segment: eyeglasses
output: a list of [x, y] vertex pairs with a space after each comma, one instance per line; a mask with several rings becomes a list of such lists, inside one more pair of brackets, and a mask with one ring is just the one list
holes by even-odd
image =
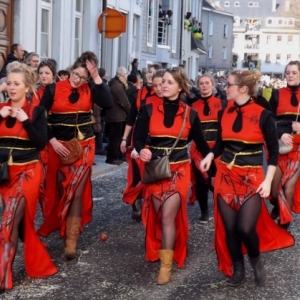
[[230, 88], [232, 86], [242, 86], [240, 84], [230, 83], [226, 83], [224, 86], [224, 88]]
[[75, 79], [80, 79], [80, 81], [85, 82], [89, 79], [88, 78], [81, 76], [76, 72], [74, 71], [73, 70], [72, 75]]

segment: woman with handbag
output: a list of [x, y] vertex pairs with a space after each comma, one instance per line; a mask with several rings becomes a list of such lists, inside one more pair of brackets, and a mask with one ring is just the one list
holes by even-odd
[[[48, 121], [49, 156], [51, 157], [51, 162], [56, 168], [47, 169], [46, 182], [55, 181], [55, 188], [46, 186], [46, 210], [50, 212], [46, 217], [38, 232], [41, 236], [48, 236], [52, 231], [60, 229], [60, 236], [64, 238], [65, 246], [65, 258], [74, 260], [76, 253], [77, 241], [83, 226], [91, 221], [92, 204], [91, 183], [91, 173], [95, 152], [95, 142], [91, 123], [90, 112], [94, 103], [103, 108], [108, 109], [112, 106], [112, 100], [108, 89], [100, 77], [97, 68], [98, 60], [93, 52], [85, 52], [73, 64], [69, 79], [47, 86], [41, 101], [40, 105], [51, 111]], [[94, 81], [86, 82], [90, 76]]]
[[[215, 85], [214, 78], [207, 74], [206, 74], [199, 77], [197, 83], [200, 93], [200, 98], [192, 103], [191, 107], [196, 110], [201, 121], [204, 136], [210, 148], [214, 146], [217, 135], [218, 125], [218, 112], [227, 105], [226, 103], [219, 98], [213, 95], [213, 89]], [[208, 194], [209, 190], [214, 191], [211, 183], [211, 179], [206, 172], [201, 172], [200, 168], [200, 164], [203, 158], [197, 149], [195, 143], [192, 143], [190, 150], [191, 163], [192, 167], [191, 179], [192, 183], [192, 193], [189, 201], [189, 205], [193, 205], [195, 200], [197, 199], [200, 205], [201, 215], [199, 219], [200, 224], [207, 224], [209, 220], [208, 207]]]
[[[132, 205], [132, 213], [131, 218], [137, 220], [141, 220], [141, 211], [142, 199], [143, 185], [141, 181], [139, 162], [139, 160], [132, 159], [132, 155], [135, 156], [135, 152], [133, 148], [132, 141], [132, 130], [136, 125], [137, 118], [138, 118], [141, 107], [148, 103], [148, 99], [151, 98], [151, 101], [156, 98], [161, 96], [157, 96], [158, 91], [153, 88], [153, 78], [155, 81], [155, 85], [159, 90], [160, 83], [162, 76], [160, 73], [157, 73], [159, 69], [159, 65], [154, 64], [149, 67], [146, 75], [147, 83], [142, 88], [138, 90], [136, 101], [131, 104], [130, 112], [126, 119], [126, 124], [120, 145], [120, 150], [122, 153], [126, 153], [126, 159], [128, 164], [127, 175], [127, 185], [123, 193], [123, 197], [122, 198], [125, 203]], [[129, 147], [126, 146], [129, 144]]]
[[[272, 185], [271, 193], [271, 197], [274, 207], [271, 214], [274, 219], [280, 218], [278, 222], [283, 228], [287, 229], [292, 220], [291, 209], [300, 213], [299, 204], [300, 206], [300, 200], [295, 193], [295, 188], [300, 175], [300, 121], [299, 117], [300, 111], [300, 61], [290, 61], [285, 68], [285, 76], [287, 83], [287, 87], [277, 90], [273, 90], [270, 100], [270, 104], [277, 120], [277, 126], [280, 149], [281, 154], [279, 155], [278, 164]], [[296, 200], [294, 204], [293, 198]]]
[[[38, 66], [37, 70], [39, 82], [38, 86], [36, 90], [32, 96], [32, 101], [35, 105], [39, 105], [42, 97], [47, 86], [55, 81], [56, 73], [56, 66], [57, 64], [55, 60], [51, 59], [46, 59], [41, 62]], [[43, 173], [42, 180], [40, 185], [39, 202], [43, 216], [45, 217], [46, 213], [45, 208], [45, 197], [46, 175], [48, 164], [49, 152], [49, 148], [48, 143], [45, 147], [40, 153], [40, 157], [43, 167]], [[50, 164], [50, 168], [55, 168], [54, 164]], [[49, 181], [51, 182], [47, 182], [48, 185], [51, 185], [53, 181]], [[55, 184], [54, 187], [55, 189]]]
[[[213, 159], [221, 155], [215, 180], [214, 193], [215, 247], [218, 256], [219, 268], [226, 275], [230, 277], [226, 285], [234, 287], [240, 285], [245, 278], [244, 255], [247, 251], [254, 273], [256, 286], [263, 286], [266, 281], [266, 271], [260, 255], [260, 251], [269, 251], [294, 245], [294, 240], [292, 236], [280, 227], [271, 219], [263, 199], [269, 196], [273, 177], [276, 169], [278, 154], [277, 132], [272, 113], [257, 103], [253, 96], [256, 92], [256, 86], [260, 76], [259, 71], [235, 70], [229, 75], [225, 91], [229, 100], [226, 109], [219, 114], [219, 127], [216, 143], [212, 151], [203, 160], [200, 167], [203, 171], [207, 171]], [[265, 176], [263, 166], [263, 148], [265, 142], [269, 153], [267, 172]]]
[[0, 234], [0, 291], [13, 288], [12, 266], [17, 249], [19, 236], [24, 243], [24, 258], [27, 274], [31, 277], [46, 277], [55, 274], [57, 270], [50, 258], [43, 243], [39, 240], [34, 226], [40, 182], [42, 177], [42, 165], [39, 159], [39, 152], [45, 147], [47, 140], [47, 124], [44, 109], [31, 103], [26, 95], [33, 92], [35, 88], [35, 72], [25, 64], [14, 62], [7, 66], [7, 90], [10, 98], [8, 102], [0, 105], [0, 193], [4, 208], [1, 221]]
[[165, 70], [162, 83], [164, 100], [153, 102], [143, 107], [134, 138], [134, 145], [139, 155], [141, 160], [145, 162], [145, 170], [143, 178], [147, 196], [144, 204], [147, 210], [146, 231], [146, 261], [155, 261], [160, 259], [161, 263], [159, 274], [156, 280], [157, 284], [166, 284], [170, 281], [173, 257], [179, 268], [183, 267], [187, 254], [188, 222], [187, 218], [186, 201], [190, 183], [190, 164], [187, 146], [190, 141], [194, 140], [199, 151], [204, 156], [209, 152], [209, 148], [204, 138], [200, 121], [197, 112], [180, 100], [183, 93], [189, 94], [189, 83], [185, 72], [179, 67]]

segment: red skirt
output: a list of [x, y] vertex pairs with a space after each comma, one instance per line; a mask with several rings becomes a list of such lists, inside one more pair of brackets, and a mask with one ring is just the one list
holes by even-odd
[[[217, 198], [218, 193], [224, 200], [224, 201], [234, 209], [238, 211], [243, 203], [256, 193], [257, 189], [264, 179], [263, 168], [234, 167], [229, 170], [224, 162], [220, 161], [215, 179], [214, 196], [215, 240], [215, 249], [218, 257], [219, 269], [221, 271], [226, 275], [232, 276], [232, 262], [226, 244], [226, 236], [221, 216], [218, 211]], [[294, 240], [293, 236], [283, 229], [278, 226], [270, 216], [264, 201], [262, 200], [262, 208], [256, 227], [256, 231], [259, 237], [260, 251], [263, 252], [289, 247], [294, 245]], [[243, 253], [246, 254], [246, 249], [243, 245]]]
[[[54, 231], [60, 229], [60, 236], [65, 237], [66, 220], [75, 192], [80, 182], [86, 173], [89, 172], [89, 175], [85, 184], [82, 196], [82, 212], [81, 227], [92, 221], [92, 208], [93, 206], [92, 195], [91, 172], [94, 159], [95, 141], [93, 138], [88, 140], [80, 141], [83, 148], [83, 157], [72, 165], [65, 165], [60, 163], [59, 155], [54, 150], [50, 143], [49, 146], [49, 158], [51, 158], [51, 164], [48, 164], [46, 179], [47, 183], [45, 193], [46, 196], [45, 209], [46, 214], [44, 222], [38, 231], [38, 234], [45, 237]], [[65, 179], [62, 183], [63, 189], [63, 195], [61, 199], [59, 199], [56, 181], [58, 170], [64, 175]], [[47, 182], [53, 182], [50, 184]]]
[[39, 190], [39, 185], [42, 175], [42, 166], [40, 162], [34, 162], [24, 165], [15, 165], [9, 166], [9, 174], [10, 178], [9, 182], [0, 186], [0, 192], [5, 206], [3, 216], [1, 221], [0, 238], [0, 251], [1, 263], [0, 274], [1, 282], [0, 289], [10, 289], [13, 287], [12, 274], [12, 265], [16, 250], [10, 238], [13, 224], [14, 215], [21, 198], [25, 197], [25, 209], [23, 225], [24, 231], [24, 261], [27, 274], [31, 277], [46, 277], [55, 274], [57, 270], [43, 244], [39, 239], [34, 228], [34, 224], [36, 213]]
[[176, 236], [174, 248], [174, 253], [173, 257], [178, 265], [178, 268], [182, 268], [184, 264], [187, 254], [188, 224], [186, 201], [189, 188], [190, 178], [190, 162], [183, 162], [185, 163], [171, 164], [172, 178], [151, 184], [145, 184], [145, 186], [147, 197], [144, 202], [142, 213], [143, 222], [146, 227], [145, 245], [146, 249], [146, 261], [155, 261], [159, 259], [158, 250], [161, 250], [161, 238], [162, 234], [161, 229], [161, 213], [160, 209], [156, 214], [152, 200], [152, 196], [161, 201], [161, 206], [168, 198], [177, 193], [180, 195], [181, 201], [181, 205], [179, 209], [175, 220], [176, 228]]
[[38, 198], [43, 216], [45, 216], [45, 194], [46, 176], [48, 163], [49, 155], [49, 145], [47, 144], [44, 150], [43, 150], [39, 152], [42, 165], [43, 169], [42, 170], [42, 175], [40, 185], [39, 197]]
[[125, 203], [133, 205], [137, 198], [142, 196], [144, 185], [141, 181], [141, 175], [140, 177], [141, 167], [142, 163], [140, 159], [133, 159], [131, 156], [132, 149], [131, 148], [126, 150], [126, 159], [128, 164], [127, 175], [127, 185], [123, 193], [123, 197], [122, 198]]

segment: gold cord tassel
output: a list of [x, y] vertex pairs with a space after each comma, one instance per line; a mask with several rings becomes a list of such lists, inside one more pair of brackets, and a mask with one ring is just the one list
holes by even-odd
[[226, 164], [227, 168], [231, 170], [234, 165], [236, 157], [237, 154], [234, 154], [233, 160], [228, 164]]
[[9, 153], [7, 164], [11, 166], [12, 165], [13, 165], [12, 148]]
[[78, 126], [77, 127], [77, 131], [78, 129], [77, 136], [78, 141], [79, 140], [83, 140], [84, 139], [84, 135], [83, 134], [80, 130]]

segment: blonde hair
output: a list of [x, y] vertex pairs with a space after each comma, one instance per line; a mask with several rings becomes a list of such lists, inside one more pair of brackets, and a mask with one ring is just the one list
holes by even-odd
[[245, 86], [248, 88], [248, 92], [251, 96], [256, 94], [257, 88], [257, 84], [261, 76], [261, 74], [260, 72], [256, 70], [252, 71], [246, 70], [233, 70], [230, 75], [235, 76], [235, 83], [241, 86]]
[[209, 79], [211, 82], [214, 88], [216, 85], [216, 83], [214, 77], [210, 76], [212, 75], [206, 74], [202, 74], [204, 75], [200, 75], [197, 79], [197, 86], [198, 88], [200, 79], [205, 77], [209, 78]]
[[36, 89], [36, 80], [37, 80], [35, 71], [30, 67], [23, 63], [21, 63], [16, 61], [9, 64], [8, 63], [7, 70], [7, 77], [12, 73], [17, 73], [22, 74], [24, 78], [24, 82], [25, 86], [29, 87], [29, 93], [34, 93]]

